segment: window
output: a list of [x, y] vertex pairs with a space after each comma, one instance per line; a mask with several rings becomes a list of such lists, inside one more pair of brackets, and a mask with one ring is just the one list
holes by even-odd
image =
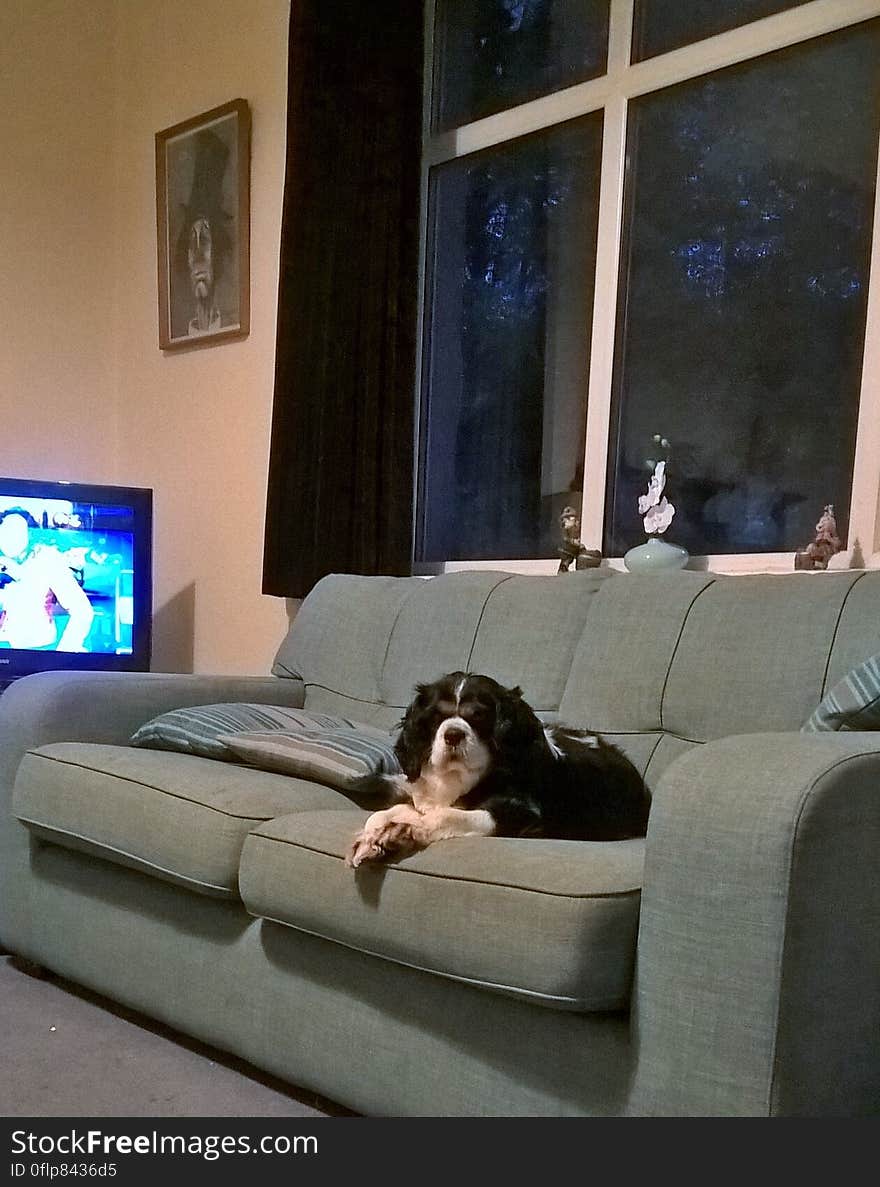
[[[880, 491], [880, 307], [870, 291], [871, 263], [880, 276], [880, 247], [874, 248], [880, 99], [880, 0], [715, 3], [614, 0], [605, 5], [497, 0], [459, 4], [438, 0], [435, 12], [432, 114], [425, 146], [425, 269], [416, 558], [424, 564], [532, 561], [556, 568], [563, 505], [581, 511], [583, 544], [616, 559], [645, 536], [636, 501], [646, 485], [657, 432], [672, 441], [669, 492], [677, 511], [667, 537], [721, 569], [792, 568], [791, 553], [808, 545], [825, 504], [833, 502], [840, 536], [869, 556], [880, 549], [877, 508]], [[480, 64], [487, 27], [521, 19], [545, 30], [529, 51], [507, 57], [500, 72]], [[498, 39], [488, 57], [501, 62]], [[554, 20], [567, 36], [553, 39]]]
[[633, 35], [633, 60], [638, 61], [672, 50], [803, 4], [807, 0], [636, 0]]
[[581, 502], [585, 419], [584, 380], [588, 370], [601, 131], [599, 117], [592, 115], [441, 165], [432, 175], [431, 334], [424, 419], [421, 509], [433, 512], [421, 519], [422, 560], [542, 557], [555, 551], [560, 513], [566, 505]]
[[435, 125], [443, 129], [462, 124], [606, 73], [609, 0], [439, 0], [435, 33]]
[[827, 501], [836, 506], [838, 532], [845, 537], [858, 415], [880, 106], [880, 28], [873, 26], [829, 36], [635, 99], [630, 107], [628, 144], [631, 162], [626, 222], [628, 242], [623, 275], [625, 306], [616, 396], [619, 413], [610, 472], [605, 553], [617, 555], [644, 539], [635, 503], [643, 487], [651, 438], [658, 429], [672, 441], [671, 498], [677, 509], [674, 538], [692, 553], [793, 552], [812, 539], [815, 521]]

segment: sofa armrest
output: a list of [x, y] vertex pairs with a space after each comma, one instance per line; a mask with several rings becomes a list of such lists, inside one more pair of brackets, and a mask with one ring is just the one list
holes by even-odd
[[123, 745], [139, 726], [158, 714], [177, 708], [201, 704], [247, 701], [303, 707], [304, 687], [300, 680], [263, 676], [228, 676], [146, 673], [48, 672], [26, 677], [10, 685], [0, 700], [0, 784], [6, 789], [12, 781], [22, 754], [30, 748], [57, 741], [87, 741]]
[[139, 726], [164, 711], [199, 704], [248, 701], [302, 707], [305, 688], [300, 680], [265, 676], [224, 676], [148, 673], [49, 672], [24, 677], [10, 685], [0, 698], [0, 942], [25, 955], [27, 883], [28, 833], [12, 815], [10, 802], [15, 776], [23, 754], [29, 749], [57, 741], [82, 741], [124, 745]]
[[880, 1100], [880, 733], [842, 733], [815, 735], [786, 733], [731, 737], [696, 748], [667, 768], [656, 789], [649, 825], [633, 1005], [633, 1032], [639, 1055], [632, 1099], [636, 1110], [653, 1114], [849, 1114], [877, 1111]]

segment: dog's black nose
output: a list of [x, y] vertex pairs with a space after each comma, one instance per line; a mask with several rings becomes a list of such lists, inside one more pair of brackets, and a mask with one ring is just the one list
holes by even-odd
[[457, 747], [465, 738], [465, 734], [463, 730], [459, 728], [454, 727], [446, 730], [444, 735], [444, 739], [447, 746], [451, 748]]

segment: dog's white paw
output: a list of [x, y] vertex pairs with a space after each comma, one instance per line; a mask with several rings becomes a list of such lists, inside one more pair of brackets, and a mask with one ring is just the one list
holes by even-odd
[[368, 819], [364, 827], [354, 840], [345, 857], [345, 864], [351, 868], [357, 868], [364, 863], [379, 862], [409, 854], [420, 847], [413, 835], [413, 820], [405, 818], [388, 817], [383, 813], [378, 813]]

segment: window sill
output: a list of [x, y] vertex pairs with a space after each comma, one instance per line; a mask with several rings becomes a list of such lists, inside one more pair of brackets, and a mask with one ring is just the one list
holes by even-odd
[[[722, 575], [743, 575], [763, 573], [778, 574], [808, 570], [794, 570], [794, 552], [780, 553], [692, 556], [685, 568], [689, 570], [706, 571]], [[427, 577], [463, 571], [501, 571], [526, 575], [552, 575], [558, 572], [558, 558], [527, 560], [481, 560], [416, 563], [413, 570], [414, 575]], [[852, 565], [852, 550], [845, 550], [832, 558], [827, 571], [837, 571], [852, 568], [880, 568], [880, 552], [872, 554], [862, 564]], [[612, 557], [601, 560], [601, 568], [626, 572], [622, 557]]]

